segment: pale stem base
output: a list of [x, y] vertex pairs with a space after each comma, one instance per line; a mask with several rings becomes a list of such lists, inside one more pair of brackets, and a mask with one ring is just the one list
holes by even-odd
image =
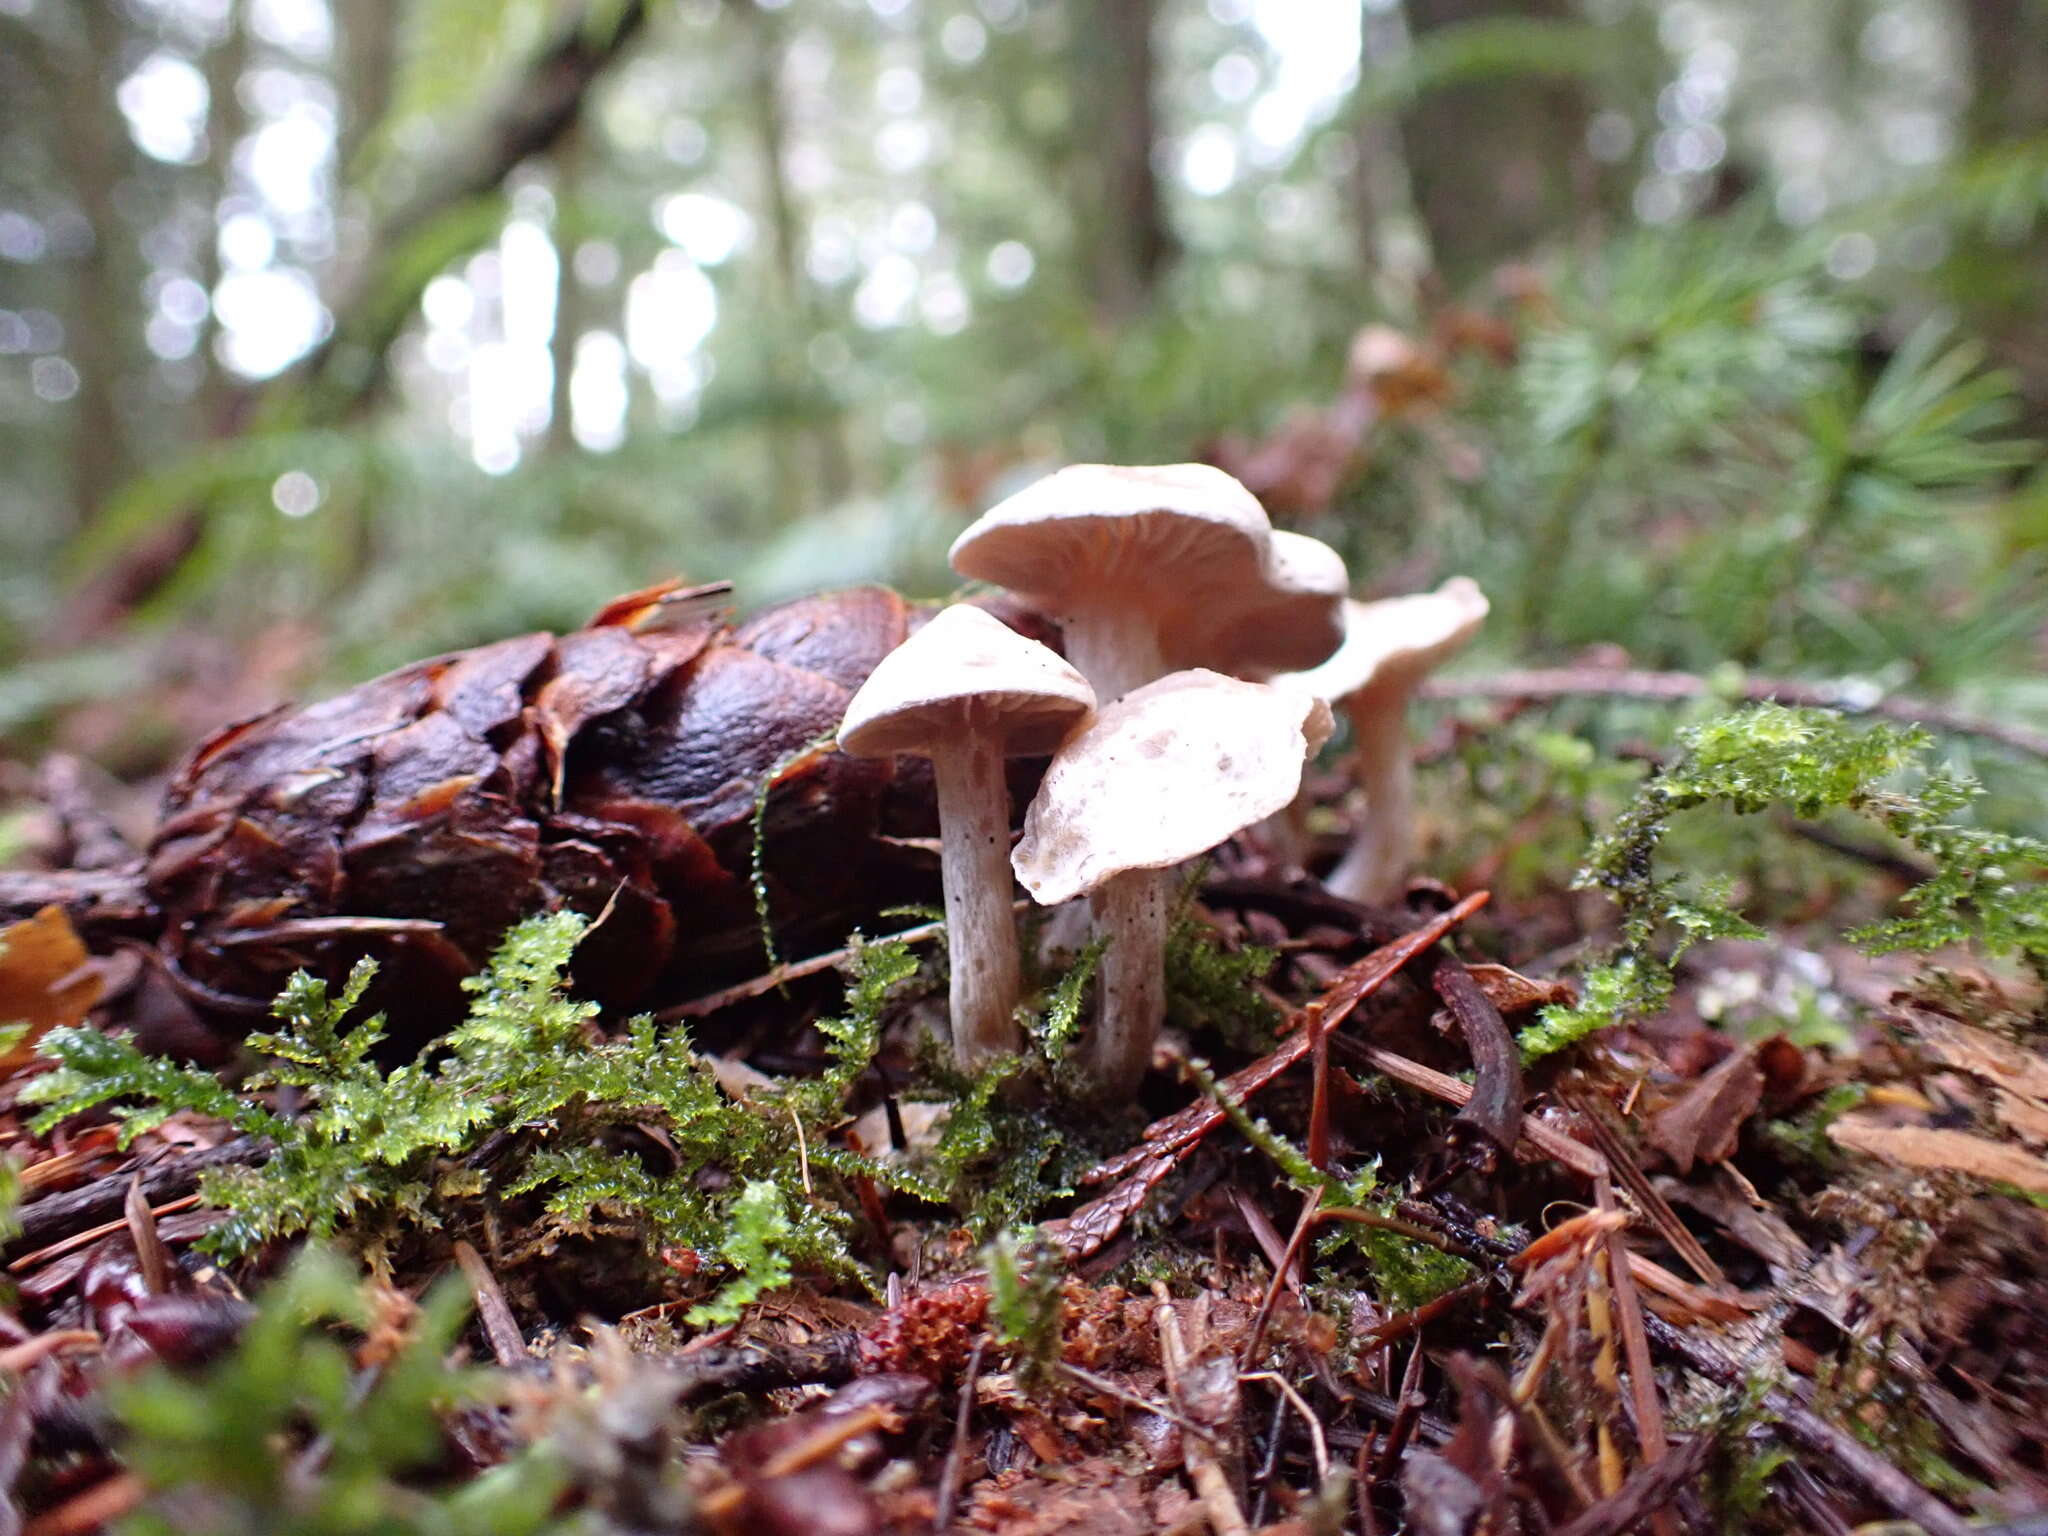
[[1090, 896], [1097, 934], [1110, 940], [1098, 977], [1100, 1008], [1090, 1042], [1091, 1079], [1097, 1092], [1107, 1100], [1134, 1093], [1150, 1065], [1153, 1048], [1165, 1013], [1164, 961], [1167, 934], [1169, 871], [1135, 870], [1110, 878]]
[[1013, 877], [1009, 861], [1009, 800], [1000, 748], [994, 740], [980, 739], [941, 748], [932, 754], [941, 829], [942, 876], [950, 971], [950, 1015], [956, 1061], [962, 1068], [976, 1068], [994, 1056], [1019, 1051], [1022, 1039], [1013, 1015], [1020, 985], [1019, 950], [1012, 904]]
[[1076, 612], [1061, 619], [1065, 656], [1095, 690], [1098, 708], [1110, 704], [1131, 691], [1166, 675], [1155, 622], [1129, 607], [1114, 607]]
[[1365, 904], [1384, 904], [1398, 898], [1419, 851], [1412, 753], [1405, 722], [1405, 698], [1388, 701], [1356, 701], [1349, 710], [1354, 732], [1355, 772], [1367, 802], [1350, 847], [1324, 883], [1332, 894]]

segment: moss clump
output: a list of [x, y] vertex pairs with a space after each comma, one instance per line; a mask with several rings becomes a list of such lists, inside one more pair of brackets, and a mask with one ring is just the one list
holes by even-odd
[[[180, 1109], [202, 1113], [276, 1145], [262, 1166], [209, 1173], [201, 1194], [230, 1215], [207, 1241], [224, 1258], [297, 1234], [342, 1238], [381, 1266], [399, 1236], [465, 1222], [483, 1201], [526, 1196], [537, 1202], [538, 1237], [588, 1230], [595, 1220], [636, 1234], [651, 1252], [673, 1245], [732, 1257], [755, 1290], [794, 1264], [858, 1274], [846, 1242], [854, 1206], [844, 1181], [859, 1174], [894, 1187], [918, 1181], [826, 1143], [847, 1089], [872, 1059], [889, 990], [917, 968], [901, 944], [856, 947], [845, 1016], [822, 1023], [832, 1061], [825, 1074], [752, 1104], [728, 1097], [682, 1031], [636, 1017], [614, 1038], [595, 1034], [596, 1005], [567, 995], [564, 974], [586, 921], [566, 911], [517, 924], [483, 972], [466, 983], [472, 999], [464, 1022], [409, 1063], [388, 1070], [370, 1058], [384, 1034], [380, 1017], [349, 1023], [374, 969], [363, 962], [337, 997], [305, 974], [294, 977], [274, 1009], [282, 1027], [248, 1039], [270, 1064], [236, 1093], [209, 1073], [143, 1055], [128, 1042], [87, 1029], [53, 1030], [43, 1047], [61, 1066], [35, 1084], [39, 1127], [110, 1101], [128, 1139]], [[263, 1097], [273, 1086], [297, 1089], [299, 1111], [281, 1116]], [[493, 1137], [492, 1157], [475, 1155]]]
[[[1714, 805], [1745, 815], [1781, 808], [1807, 820], [1842, 810], [1865, 817], [1933, 861], [1935, 874], [1902, 897], [1902, 914], [1848, 935], [1876, 952], [1972, 944], [1992, 954], [2014, 954], [2048, 974], [2048, 843], [1968, 825], [1961, 817], [1979, 793], [1974, 783], [1946, 771], [1919, 768], [1930, 738], [1917, 729], [1881, 724], [1859, 725], [1834, 712], [1763, 704], [1742, 709], [1681, 731], [1676, 758], [1646, 780], [1610, 831], [1595, 842], [1575, 884], [1609, 891], [1621, 908], [1621, 948], [1616, 960], [1586, 972], [1578, 1005], [1549, 1008], [1522, 1036], [1523, 1053], [1530, 1060], [1562, 1048], [1594, 1031], [1659, 1009], [1673, 990], [1673, 964], [1691, 945], [1710, 938], [1759, 938], [1763, 932], [1734, 908], [1727, 880], [1688, 881], [1660, 871], [1656, 855], [1676, 815]], [[1918, 789], [1908, 794], [1899, 783], [1917, 775]]]

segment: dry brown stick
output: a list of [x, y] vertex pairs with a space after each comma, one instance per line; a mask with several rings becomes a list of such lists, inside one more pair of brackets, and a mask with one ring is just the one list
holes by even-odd
[[1353, 1207], [1317, 1208], [1320, 1191], [1309, 1193], [1304, 1208], [1260, 1305], [1240, 1356], [1241, 1370], [1252, 1366], [1287, 1272], [1297, 1263], [1304, 1242], [1316, 1227], [1332, 1221], [1341, 1221], [1389, 1231], [1447, 1252], [1459, 1251], [1444, 1236], [1401, 1219]]
[[35, 1365], [52, 1355], [70, 1350], [96, 1350], [101, 1343], [101, 1335], [92, 1329], [65, 1329], [42, 1333], [19, 1344], [0, 1350], [0, 1373], [11, 1377], [23, 1374]]
[[[1228, 1478], [1203, 1434], [1183, 1438], [1183, 1462], [1216, 1536], [1250, 1536], [1250, 1529]], [[1168, 1395], [1183, 1412], [1193, 1418], [1183, 1392], [1184, 1376], [1190, 1361], [1176, 1311], [1162, 1283], [1154, 1282], [1153, 1292], [1158, 1303], [1154, 1314], [1161, 1347], [1161, 1359]]]
[[471, 1287], [483, 1332], [500, 1366], [509, 1368], [531, 1359], [523, 1334], [496, 1278], [478, 1251], [468, 1241], [457, 1241], [454, 1246], [455, 1257]]
[[1613, 1176], [1625, 1187], [1662, 1236], [1708, 1286], [1726, 1288], [1727, 1276], [1646, 1176], [1623, 1134], [1600, 1099], [1566, 1094], [1563, 1101], [1579, 1115], [1602, 1154], [1606, 1157]]
[[39, 1516], [24, 1527], [23, 1536], [81, 1536], [98, 1531], [139, 1507], [146, 1494], [145, 1484], [133, 1474], [122, 1472], [111, 1477]]
[[124, 1218], [135, 1249], [142, 1278], [150, 1294], [162, 1295], [168, 1291], [175, 1264], [157, 1228], [139, 1175], [131, 1180], [124, 1202]]
[[[753, 1474], [753, 1481], [765, 1484], [828, 1460], [850, 1441], [888, 1425], [894, 1416], [884, 1405], [871, 1403], [840, 1415], [834, 1415], [800, 1441], [775, 1454]], [[729, 1520], [749, 1495], [748, 1483], [734, 1481], [705, 1494], [699, 1502], [699, 1512], [716, 1527]]]
[[[1332, 1044], [1387, 1075], [1451, 1104], [1462, 1106], [1473, 1096], [1473, 1086], [1382, 1047], [1361, 1044], [1340, 1038]], [[1547, 1157], [1590, 1179], [1609, 1171], [1607, 1160], [1596, 1150], [1586, 1146], [1540, 1120], [1524, 1116], [1520, 1124], [1516, 1155], [1532, 1160], [1537, 1156]]]
[[[1645, 1467], [1652, 1468], [1667, 1454], [1667, 1443], [1661, 1403], [1656, 1386], [1640, 1301], [1632, 1276], [1625, 1228], [1616, 1228], [1605, 1236], [1610, 1288], [1614, 1295], [1635, 1408], [1637, 1435]], [[1595, 1179], [1596, 1204], [1603, 1210], [1618, 1210], [1611, 1178]], [[1675, 1526], [1669, 1511], [1661, 1508], [1650, 1516], [1655, 1536], [1674, 1536]]]
[[[849, 946], [819, 955], [782, 964], [759, 976], [657, 1012], [654, 1017], [661, 1022], [703, 1017], [739, 1002], [761, 996], [789, 982], [822, 973], [844, 963], [854, 952]], [[866, 943], [921, 943], [939, 935], [944, 929], [943, 921], [932, 921], [890, 934], [880, 935]], [[1019, 900], [1012, 910], [1021, 911], [1031, 903]]]
[[[1517, 670], [1482, 676], [1434, 679], [1422, 685], [1422, 696], [1439, 699], [1481, 698], [1544, 700], [1581, 696], [1676, 702], [1715, 695], [1720, 691], [1706, 678], [1686, 673], [1580, 667]], [[1980, 738], [2032, 756], [2048, 758], [2048, 734], [2021, 726], [1970, 716], [1930, 701], [1893, 696], [1868, 697], [1852, 685], [1809, 683], [1786, 679], [1752, 678], [1743, 682], [1738, 693], [1747, 701], [1835, 709], [1851, 714], [1871, 714], [1952, 734]]]
[[[1306, 1026], [1308, 1008], [1294, 1016], [1293, 1029], [1271, 1053], [1219, 1083], [1219, 1093], [1241, 1104], [1309, 1053], [1315, 1033], [1327, 1036], [1355, 1007], [1486, 903], [1490, 893], [1481, 890], [1414, 930], [1382, 946], [1341, 973], [1311, 1008], [1317, 1009], [1324, 1029], [1313, 1033]], [[1215, 1098], [1205, 1098], [1145, 1128], [1139, 1144], [1081, 1175], [1083, 1185], [1111, 1182], [1162, 1156], [1188, 1147], [1225, 1123], [1229, 1115]]]
[[[47, 1247], [21, 1256], [8, 1265], [8, 1272], [18, 1274], [37, 1267], [98, 1239], [124, 1229], [129, 1223], [122, 1217], [76, 1233]], [[148, 1214], [153, 1218], [189, 1209], [199, 1204], [199, 1197], [195, 1194], [148, 1209]]]
[[983, 1337], [977, 1339], [972, 1349], [963, 1378], [955, 1419], [953, 1439], [948, 1448], [935, 1501], [934, 1531], [945, 1531], [951, 1524], [959, 1492], [976, 1388], [987, 1340]]
[[[109, 1175], [77, 1189], [47, 1195], [24, 1206], [18, 1214], [18, 1232], [7, 1246], [16, 1250], [44, 1243], [86, 1224], [100, 1222], [123, 1211], [134, 1170]], [[259, 1162], [270, 1154], [270, 1144], [261, 1138], [241, 1137], [213, 1148], [160, 1161], [140, 1172], [143, 1193], [151, 1202], [190, 1192], [207, 1169]]]
[[1668, 1503], [1674, 1494], [1700, 1473], [1713, 1443], [1711, 1435], [1696, 1434], [1677, 1452], [1636, 1470], [1616, 1493], [1590, 1506], [1567, 1524], [1557, 1529], [1556, 1536], [1619, 1536], [1635, 1528], [1646, 1516], [1653, 1520], [1669, 1516]]

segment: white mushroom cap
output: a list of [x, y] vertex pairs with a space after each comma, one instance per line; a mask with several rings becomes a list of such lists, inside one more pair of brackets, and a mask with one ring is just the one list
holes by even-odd
[[1164, 570], [1219, 584], [1257, 578], [1271, 524], [1257, 500], [1235, 478], [1209, 465], [1126, 466], [1078, 464], [1046, 476], [989, 509], [954, 541], [948, 558], [961, 575], [1006, 586], [1047, 611], [1061, 614], [1072, 597], [1160, 579]]
[[853, 756], [929, 755], [933, 741], [961, 734], [967, 728], [997, 732], [1010, 755], [1048, 754], [1094, 706], [1094, 692], [1078, 672], [1050, 649], [1017, 633], [982, 609], [957, 604], [941, 611], [878, 664], [849, 706], [837, 737], [842, 750]]
[[1087, 892], [1122, 872], [1169, 867], [1205, 851], [1289, 803], [1298, 791], [1305, 761], [1329, 736], [1333, 723], [1326, 705], [1306, 695], [1197, 670], [1171, 674], [1102, 709], [1088, 726], [1072, 735], [1056, 756], [1026, 817], [1024, 834], [1011, 859], [1016, 876], [1038, 902], [1049, 906]]
[[1185, 665], [1206, 667], [1234, 675], [1258, 676], [1317, 665], [1337, 650], [1346, 636], [1345, 606], [1349, 590], [1349, 573], [1342, 556], [1321, 540], [1278, 528], [1270, 534], [1266, 564], [1266, 600], [1230, 611], [1212, 634], [1177, 658]]
[[[1103, 673], [1119, 673], [1105, 653], [1120, 644], [1137, 650], [1133, 627], [1142, 627], [1152, 639], [1132, 668], [1141, 684], [1168, 667], [1210, 662], [1248, 670], [1298, 667], [1327, 652], [1289, 625], [1261, 624], [1243, 630], [1243, 656], [1218, 655], [1213, 642], [1246, 615], [1300, 607], [1309, 611], [1312, 632], [1317, 609], [1334, 605], [1336, 597], [1300, 585], [1301, 551], [1273, 559], [1271, 524], [1255, 497], [1231, 476], [1209, 465], [1140, 466], [1074, 465], [1044, 478], [989, 510], [956, 539], [949, 556], [957, 573], [1006, 586], [1067, 625], [1069, 651], [1103, 692]], [[1116, 633], [1083, 633], [1097, 623], [1114, 624]]]
[[1286, 686], [1300, 689], [1333, 704], [1367, 688], [1388, 685], [1407, 692], [1468, 642], [1489, 613], [1489, 602], [1475, 582], [1465, 577], [1452, 577], [1434, 591], [1372, 602], [1347, 602], [1343, 645], [1322, 664], [1275, 680]]

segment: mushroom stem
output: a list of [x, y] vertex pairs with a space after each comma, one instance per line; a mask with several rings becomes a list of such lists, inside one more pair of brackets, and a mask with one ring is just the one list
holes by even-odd
[[1366, 688], [1346, 700], [1346, 711], [1353, 727], [1355, 776], [1366, 797], [1363, 815], [1347, 851], [1323, 883], [1331, 893], [1353, 901], [1377, 905], [1397, 898], [1418, 851], [1413, 760], [1405, 719], [1407, 691]]
[[972, 1070], [996, 1055], [1018, 1051], [1022, 1041], [1013, 1015], [1019, 987], [1019, 953], [1012, 906], [1012, 878], [1009, 860], [1009, 801], [1000, 743], [992, 733], [970, 732], [965, 739], [936, 746], [931, 753], [940, 819], [942, 876], [950, 973], [950, 1015], [956, 1062]]
[[1146, 614], [1137, 604], [1105, 606], [1075, 613], [1061, 621], [1065, 656], [1095, 690], [1099, 708], [1166, 674], [1162, 657], [1156, 617]]
[[1109, 1099], [1134, 1093], [1150, 1065], [1153, 1046], [1165, 1013], [1164, 963], [1167, 932], [1169, 871], [1138, 868], [1104, 881], [1090, 896], [1096, 932], [1110, 941], [1101, 961], [1098, 1018], [1091, 1038], [1092, 1078], [1100, 1094]]

